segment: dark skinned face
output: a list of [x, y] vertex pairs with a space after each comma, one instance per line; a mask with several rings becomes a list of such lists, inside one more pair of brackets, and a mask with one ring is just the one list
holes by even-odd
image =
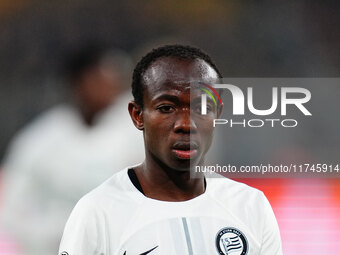
[[[214, 83], [218, 77], [216, 71], [212, 68], [203, 60], [183, 60], [169, 57], [165, 57], [157, 60], [147, 69], [143, 76], [144, 86], [144, 106], [136, 116], [134, 122], [138, 129], [144, 130], [144, 135], [146, 154], [146, 162], [150, 161], [164, 168], [179, 171], [188, 171], [192, 165], [202, 164], [205, 155], [211, 145], [213, 134], [213, 121], [218, 115], [216, 107], [208, 101], [208, 115], [201, 115], [201, 91], [194, 86], [198, 81], [210, 84]], [[134, 120], [134, 115], [130, 108], [130, 114]], [[138, 108], [135, 104], [133, 107]]]

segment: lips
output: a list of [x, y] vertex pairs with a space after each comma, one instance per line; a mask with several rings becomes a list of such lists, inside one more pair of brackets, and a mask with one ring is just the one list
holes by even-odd
[[193, 158], [197, 155], [199, 146], [198, 145], [196, 142], [191, 141], [189, 142], [179, 141], [175, 143], [172, 149], [173, 152], [177, 158], [182, 159], [189, 159]]

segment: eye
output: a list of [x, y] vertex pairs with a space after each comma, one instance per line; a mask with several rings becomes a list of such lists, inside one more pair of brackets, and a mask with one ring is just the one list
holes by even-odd
[[197, 105], [193, 107], [194, 112], [198, 114], [201, 114], [201, 105]]
[[171, 113], [175, 111], [175, 108], [173, 106], [167, 105], [162, 105], [158, 107], [157, 106], [157, 110], [161, 112], [162, 113]]
[[[193, 111], [198, 114], [201, 114], [201, 109], [202, 105], [201, 104], [197, 104], [197, 105], [193, 107]], [[213, 109], [208, 103], [206, 109], [207, 114], [211, 112]]]

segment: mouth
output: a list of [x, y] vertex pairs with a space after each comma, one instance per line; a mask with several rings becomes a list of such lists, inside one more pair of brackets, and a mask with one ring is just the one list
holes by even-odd
[[195, 157], [197, 155], [199, 146], [198, 145], [196, 142], [183, 142], [179, 141], [181, 142], [176, 142], [172, 148], [172, 152], [174, 153], [177, 158], [182, 159], [191, 159]]

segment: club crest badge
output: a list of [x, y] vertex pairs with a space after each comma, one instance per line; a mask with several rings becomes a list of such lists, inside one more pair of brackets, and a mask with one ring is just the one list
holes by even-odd
[[216, 247], [219, 255], [246, 255], [248, 252], [248, 242], [244, 234], [239, 230], [235, 228], [229, 227], [221, 229], [217, 234], [216, 239]]

